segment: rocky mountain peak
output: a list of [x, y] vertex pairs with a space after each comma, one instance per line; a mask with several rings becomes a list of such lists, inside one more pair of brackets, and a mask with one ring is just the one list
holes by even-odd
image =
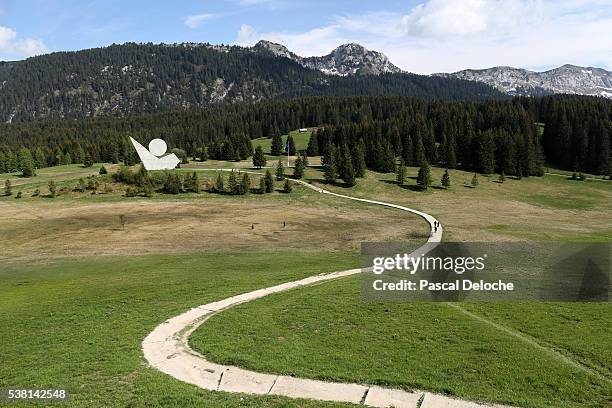
[[328, 54], [323, 56], [307, 57], [301, 57], [288, 50], [284, 45], [271, 42], [265, 40], [261, 40], [252, 48], [256, 51], [262, 51], [270, 52], [277, 56], [285, 57], [293, 60], [307, 68], [318, 70], [326, 74], [343, 76], [368, 74], [377, 75], [384, 73], [397, 73], [402, 72], [399, 68], [392, 64], [385, 55], [379, 52], [369, 50], [359, 44], [353, 43], [342, 44]]
[[601, 68], [583, 67], [570, 64], [566, 64], [557, 68], [541, 72], [531, 71], [524, 69], [501, 66], [478, 70], [465, 70], [449, 74], [433, 74], [435, 75], [484, 82], [510, 95], [537, 96], [557, 93], [576, 94], [607, 97], [612, 99], [612, 73]]

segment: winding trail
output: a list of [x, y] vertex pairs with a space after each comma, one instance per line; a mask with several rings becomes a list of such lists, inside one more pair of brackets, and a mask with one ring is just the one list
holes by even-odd
[[[484, 405], [450, 398], [426, 392], [412, 392], [369, 385], [350, 383], [341, 383], [297, 378], [288, 376], [260, 373], [232, 366], [213, 363], [189, 347], [188, 340], [190, 335], [210, 317], [231, 307], [276, 293], [357, 274], [361, 272], [361, 268], [318, 275], [238, 295], [196, 307], [157, 326], [143, 341], [142, 348], [145, 358], [151, 366], [177, 379], [208, 390], [267, 395], [266, 394], [326, 401], [346, 402], [375, 407], [418, 408], [469, 408], [502, 407], [498, 405]], [[417, 256], [428, 252], [440, 243], [443, 231], [441, 226], [435, 231], [434, 224], [437, 220], [429, 214], [396, 204], [360, 198], [334, 193], [300, 180], [292, 180], [317, 192], [341, 198], [389, 207], [415, 214], [426, 220], [430, 224], [431, 234], [426, 243], [411, 254]]]

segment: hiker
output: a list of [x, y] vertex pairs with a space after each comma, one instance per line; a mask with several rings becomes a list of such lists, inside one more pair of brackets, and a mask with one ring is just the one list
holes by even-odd
[[283, 228], [287, 227], [286, 226], [286, 222], [284, 220], [283, 222]]
[[251, 229], [254, 230], [254, 224], [252, 224]]

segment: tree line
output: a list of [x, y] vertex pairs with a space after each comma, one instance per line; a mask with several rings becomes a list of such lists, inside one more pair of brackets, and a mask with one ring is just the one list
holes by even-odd
[[[137, 163], [137, 157], [128, 139], [128, 134], [145, 144], [154, 137], [162, 137], [172, 148], [179, 148], [184, 156], [233, 160], [244, 159], [254, 154], [250, 139], [265, 136], [272, 137], [273, 154], [284, 150], [280, 135], [301, 127], [321, 127], [306, 149], [309, 156], [324, 155], [328, 145], [354, 158], [362, 148], [366, 167], [385, 172], [394, 171], [396, 157], [402, 158], [407, 165], [419, 166], [423, 161], [451, 168], [462, 168], [485, 173], [503, 170], [507, 174], [526, 176], [542, 174], [544, 160], [563, 168], [602, 174], [610, 174], [610, 147], [612, 112], [612, 101], [601, 98], [570, 96], [551, 96], [540, 98], [517, 98], [508, 101], [458, 102], [425, 101], [407, 97], [309, 97], [248, 104], [229, 105], [183, 112], [168, 112], [127, 117], [68, 120], [54, 120], [0, 125], [0, 172], [21, 170], [23, 157], [27, 163], [30, 155], [35, 168], [72, 163], [114, 162]], [[362, 164], [352, 160], [354, 167]]]

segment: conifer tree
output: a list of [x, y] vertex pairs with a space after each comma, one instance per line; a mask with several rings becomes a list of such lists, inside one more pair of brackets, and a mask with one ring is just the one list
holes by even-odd
[[241, 182], [242, 190], [243, 194], [248, 194], [250, 191], [251, 185], [251, 181], [249, 176], [248, 173], [244, 173]]
[[498, 181], [500, 182], [498, 183], [504, 183], [505, 179], [505, 172], [502, 170], [500, 173]]
[[86, 186], [85, 182], [83, 178], [80, 178], [78, 181], [78, 183], [74, 191], [83, 192], [86, 190]]
[[5, 196], [9, 196], [12, 195], [12, 185], [10, 179], [7, 179], [5, 182], [4, 194]]
[[306, 151], [307, 156], [313, 157], [315, 156], [319, 156], [320, 154], [319, 150], [317, 133], [312, 131]]
[[267, 169], [265, 176], [265, 192], [268, 193], [272, 193], [274, 190], [274, 180], [270, 171], [268, 170]]
[[253, 166], [258, 168], [261, 169], [261, 168], [266, 166], [267, 162], [265, 155], [261, 146], [257, 146], [254, 153], [253, 158]]
[[49, 180], [48, 185], [49, 193], [50, 197], [55, 198], [57, 193], [57, 188], [55, 183], [54, 180]]
[[348, 149], [345, 144], [343, 147], [341, 164], [342, 162], [342, 172], [341, 177], [346, 184], [353, 187], [356, 183], [355, 175], [355, 171], [353, 165], [352, 158]]
[[282, 137], [277, 133], [276, 132], [272, 138], [271, 145], [271, 155], [274, 156], [278, 156], [282, 154], [283, 146], [282, 141]]
[[477, 173], [474, 173], [473, 177], [471, 181], [471, 186], [475, 188], [476, 187], [478, 186], [479, 182]]
[[359, 178], [364, 177], [366, 172], [365, 149], [365, 144], [362, 138], [358, 145], [353, 150], [353, 164], [355, 171], [355, 176]]
[[83, 164], [84, 167], [88, 168], [93, 166], [93, 160], [90, 153], [88, 152], [86, 152]]
[[427, 190], [431, 185], [431, 172], [429, 164], [425, 161], [423, 161], [419, 169], [417, 177], [417, 183], [423, 190]]
[[258, 193], [260, 194], [264, 194], [266, 189], [266, 185], [264, 177], [260, 177], [259, 182], [259, 189]]
[[289, 178], [286, 178], [284, 183], [283, 192], [287, 193], [291, 193], [292, 192], [292, 188], [291, 184], [289, 180]]
[[79, 164], [84, 164], [85, 158], [85, 153], [81, 145], [79, 144], [77, 149], [75, 155], [74, 159], [75, 163]]
[[442, 186], [446, 188], [446, 189], [450, 188], [451, 184], [451, 181], [448, 169], [446, 169], [442, 177], [441, 182]]
[[224, 181], [224, 179], [221, 173], [218, 173], [216, 181], [214, 187], [215, 192], [222, 194], [225, 192]]
[[276, 168], [275, 172], [276, 178], [279, 181], [283, 180], [284, 176], [284, 169], [281, 158], [279, 158]]
[[303, 161], [301, 157], [298, 157], [294, 163], [294, 167], [293, 178], [297, 179], [301, 179], [303, 176], [304, 168]]
[[[189, 188], [186, 188], [189, 190], [195, 193], [199, 193], [200, 191], [200, 187], [198, 174], [194, 171], [191, 176], [192, 177], [188, 178], [189, 182]], [[146, 183], [149, 184], [151, 183]]]
[[451, 134], [447, 140], [446, 152], [446, 163], [447, 167], [453, 169], [457, 167], [457, 157], [456, 150], [457, 148], [454, 135]]
[[19, 161], [23, 177], [30, 177], [35, 176], [35, 168], [34, 161], [31, 154], [30, 150], [27, 148], [21, 148], [19, 155]]
[[334, 144], [329, 144], [326, 149], [324, 158], [324, 177], [327, 183], [334, 183], [339, 174], [337, 174], [336, 151]]
[[100, 175], [104, 175], [108, 173], [108, 172], [104, 165], [100, 167], [99, 173]]
[[209, 157], [208, 154], [207, 148], [208, 147], [204, 146], [200, 149], [200, 161], [203, 162], [207, 161]]
[[47, 160], [41, 148], [37, 148], [34, 155], [35, 155], [35, 164], [36, 168], [40, 168], [47, 167]]
[[72, 163], [72, 158], [70, 153], [68, 151], [64, 156], [62, 160], [62, 164], [65, 165], [73, 164]]
[[296, 153], [296, 148], [294, 140], [292, 136], [290, 135], [288, 135], [286, 143], [287, 147], [286, 151], [289, 155], [294, 156]]
[[232, 170], [229, 175], [228, 180], [228, 189], [231, 195], [232, 194], [239, 194], [238, 187], [239, 184], [237, 178], [236, 173]]
[[396, 175], [396, 180], [399, 185], [403, 185], [405, 180], [406, 174], [406, 168], [405, 163], [403, 157], [400, 161], [399, 165], [397, 166]]
[[301, 153], [302, 164], [304, 168], [308, 166], [309, 165], [308, 156], [305, 150]]

